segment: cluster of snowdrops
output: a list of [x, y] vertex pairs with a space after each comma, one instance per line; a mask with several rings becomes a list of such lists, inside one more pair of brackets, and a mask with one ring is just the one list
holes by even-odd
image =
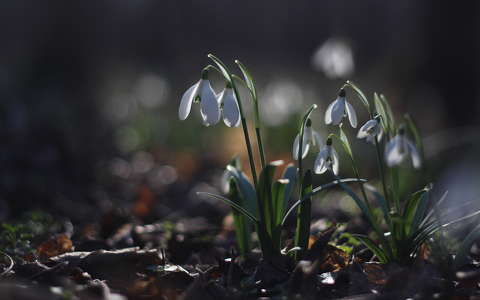
[[[373, 253], [373, 259], [383, 263], [394, 262], [408, 264], [414, 260], [421, 246], [436, 233], [447, 226], [478, 214], [477, 212], [445, 224], [440, 223], [440, 214], [436, 206], [446, 197], [446, 193], [436, 202], [431, 201], [432, 184], [406, 196], [399, 191], [403, 173], [399, 172], [400, 165], [412, 164], [415, 169], [421, 168], [422, 158], [422, 142], [415, 124], [407, 114], [398, 126], [389, 103], [383, 95], [374, 93], [372, 99], [368, 99], [356, 85], [348, 81], [340, 88], [336, 99], [326, 108], [324, 124], [336, 126], [338, 133], [331, 133], [324, 139], [312, 127], [311, 112], [318, 107], [313, 104], [302, 117], [297, 135], [293, 141], [293, 158], [298, 163], [287, 165], [280, 180], [274, 180], [275, 170], [284, 163], [280, 161], [266, 162], [261, 131], [262, 127], [258, 96], [254, 81], [248, 69], [239, 61], [235, 61], [242, 76], [237, 76], [216, 56], [208, 54], [213, 63], [202, 69], [200, 80], [188, 89], [182, 97], [179, 109], [179, 118], [184, 121], [189, 115], [193, 104], [199, 104], [203, 125], [210, 126], [216, 124], [222, 119], [228, 127], [242, 126], [249, 159], [252, 181], [244, 173], [238, 159], [233, 159], [227, 166], [225, 174], [225, 196], [207, 193], [202, 194], [224, 201], [232, 207], [238, 246], [242, 255], [253, 249], [252, 232], [256, 232], [264, 260], [280, 255], [294, 255], [296, 259], [301, 259], [307, 249], [310, 234], [311, 206], [312, 197], [322, 191], [335, 186], [339, 187], [353, 199], [371, 226], [372, 232], [368, 235], [353, 235]], [[354, 129], [358, 125], [357, 115], [346, 90], [351, 90], [368, 112], [369, 118], [360, 128], [356, 136], [374, 145], [381, 187], [377, 188], [361, 177], [349, 140], [341, 125], [347, 120]], [[253, 118], [255, 126], [255, 133], [261, 165], [259, 176], [254, 161], [251, 139], [238, 87], [247, 88], [253, 109]], [[288, 216], [296, 214], [295, 245], [289, 249], [282, 249], [282, 229]], [[355, 177], [339, 178], [339, 157], [336, 148], [341, 147], [348, 157]], [[225, 80], [225, 88], [218, 95], [211, 86], [208, 75], [214, 70]], [[330, 173], [335, 180], [316, 187], [312, 187], [312, 169], [315, 174]], [[303, 166], [303, 160], [314, 147], [319, 149], [313, 168]], [[352, 189], [352, 185], [358, 185], [359, 193]]]

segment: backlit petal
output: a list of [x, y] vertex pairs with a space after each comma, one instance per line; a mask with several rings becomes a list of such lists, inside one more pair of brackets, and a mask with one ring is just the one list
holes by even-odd
[[411, 142], [407, 140], [406, 142], [409, 150], [412, 161], [413, 167], [418, 169], [419, 168], [421, 167], [421, 159], [419, 154], [414, 144]]
[[229, 127], [236, 127], [240, 125], [240, 115], [239, 106], [232, 88], [227, 88], [222, 94], [220, 101], [223, 105], [223, 119], [225, 124]]
[[[300, 135], [298, 133], [294, 141], [293, 146], [292, 152], [294, 160], [298, 160], [299, 143]], [[302, 150], [303, 154], [302, 155], [302, 159], [306, 157], [308, 153], [310, 146], [310, 144], [306, 141], [305, 134], [303, 140], [304, 142], [302, 146]]]
[[345, 106], [346, 112], [348, 116], [350, 123], [353, 128], [356, 128], [357, 124], [357, 118], [356, 113], [352, 105], [347, 101], [345, 101]]
[[345, 102], [346, 104], [345, 98], [341, 97], [339, 97], [334, 103], [331, 113], [332, 124], [335, 125], [336, 125], [340, 124], [345, 114]]
[[326, 172], [328, 170], [327, 161], [328, 154], [330, 151], [325, 147], [324, 146], [318, 155], [314, 163], [314, 173], [318, 174], [322, 174]]
[[201, 80], [199, 90], [199, 95], [201, 100], [200, 105], [201, 103], [201, 114], [203, 121], [204, 125], [208, 126], [216, 124], [220, 119], [220, 111], [218, 101], [216, 95], [211, 86], [209, 80]]
[[403, 137], [397, 135], [390, 141], [388, 143], [386, 147], [385, 154], [385, 159], [388, 166], [390, 167], [398, 165], [402, 163], [406, 157], [407, 153], [406, 149], [401, 150], [403, 149], [401, 148], [406, 148], [401, 144], [404, 142]]
[[330, 124], [332, 123], [332, 114], [333, 106], [335, 105], [336, 101], [336, 100], [329, 104], [325, 113], [325, 124], [329, 125]]
[[320, 148], [322, 146], [323, 140], [321, 136], [317, 131], [313, 130], [312, 131], [313, 138], [312, 143], [312, 145], [317, 147]]
[[188, 116], [190, 112], [192, 103], [194, 99], [197, 95], [200, 81], [199, 81], [188, 89], [183, 95], [181, 101], [179, 108], [179, 119], [181, 120], [185, 120]]
[[332, 170], [335, 175], [338, 175], [339, 173], [339, 162], [338, 155], [335, 149], [332, 146], [331, 150], [332, 166]]

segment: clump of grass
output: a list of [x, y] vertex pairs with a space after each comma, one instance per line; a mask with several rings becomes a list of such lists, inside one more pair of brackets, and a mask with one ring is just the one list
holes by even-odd
[[[298, 127], [298, 134], [293, 143], [293, 158], [298, 163], [287, 165], [280, 179], [274, 180], [275, 170], [284, 163], [280, 161], [268, 162], [262, 136], [262, 121], [259, 111], [260, 102], [254, 80], [246, 66], [239, 61], [234, 60], [242, 76], [232, 73], [223, 61], [209, 53], [212, 64], [208, 65], [201, 71], [201, 79], [186, 91], [181, 100], [178, 117], [184, 121], [189, 115], [192, 105], [199, 104], [203, 123], [207, 126], [215, 125], [222, 119], [228, 127], [242, 126], [252, 177], [251, 182], [242, 169], [238, 160], [234, 160], [227, 165], [224, 180], [224, 191], [226, 196], [202, 193], [223, 201], [232, 206], [238, 245], [241, 254], [247, 254], [252, 248], [251, 232], [256, 231], [264, 259], [269, 260], [281, 254], [293, 254], [297, 260], [301, 259], [307, 248], [310, 233], [311, 203], [313, 196], [326, 189], [338, 186], [353, 199], [371, 226], [372, 235], [353, 235], [353, 237], [365, 245], [374, 255], [373, 259], [381, 263], [395, 262], [407, 266], [417, 257], [420, 247], [440, 229], [477, 215], [478, 211], [448, 223], [440, 223], [444, 216], [432, 199], [432, 183], [404, 198], [400, 183], [406, 180], [409, 172], [399, 172], [407, 166], [413, 166], [414, 172], [422, 172], [423, 146], [419, 131], [409, 115], [405, 115], [401, 122], [396, 122], [391, 106], [384, 95], [375, 93], [369, 100], [358, 86], [349, 81], [342, 85], [336, 98], [325, 111], [325, 124], [337, 129], [338, 133], [332, 132], [324, 141], [312, 127], [311, 113], [318, 107], [314, 103], [303, 116]], [[356, 110], [347, 96], [347, 89], [353, 93], [367, 111], [369, 118], [359, 130], [357, 136], [373, 145], [373, 152], [376, 157], [382, 192], [360, 176], [361, 172], [344, 126], [345, 118], [354, 129], [358, 124]], [[240, 86], [247, 90], [251, 101], [260, 166], [256, 166], [252, 148], [251, 135], [249, 131], [239, 91]], [[282, 228], [288, 216], [296, 212], [295, 247], [289, 251], [282, 251]], [[340, 160], [336, 150], [339, 146], [347, 154], [355, 178], [340, 178]], [[210, 71], [216, 71], [225, 82], [225, 89], [218, 94], [212, 89], [209, 79]], [[316, 187], [312, 185], [314, 174], [332, 174], [335, 180]], [[313, 168], [305, 167], [303, 160], [316, 147], [319, 151]], [[359, 194], [346, 183], [358, 184]], [[292, 206], [288, 207], [290, 197], [297, 199]], [[380, 217], [375, 211], [381, 211]]]

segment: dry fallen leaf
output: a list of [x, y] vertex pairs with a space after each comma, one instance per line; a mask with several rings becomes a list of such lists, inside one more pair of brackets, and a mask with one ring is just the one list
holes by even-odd
[[385, 285], [387, 282], [387, 275], [381, 264], [377, 263], [369, 262], [363, 264], [363, 270], [367, 276], [368, 280], [372, 283], [378, 285]]
[[37, 250], [39, 257], [44, 259], [59, 255], [64, 253], [73, 251], [73, 246], [72, 242], [69, 237], [64, 234], [59, 234], [61, 235], [57, 235], [42, 243], [38, 246]]

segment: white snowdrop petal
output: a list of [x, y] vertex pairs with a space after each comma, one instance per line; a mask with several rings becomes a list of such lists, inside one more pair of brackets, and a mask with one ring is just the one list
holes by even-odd
[[403, 142], [401, 137], [397, 135], [390, 141], [388, 143], [386, 147], [385, 155], [385, 159], [387, 163], [388, 166], [390, 167], [398, 165], [402, 163], [406, 156], [406, 151], [401, 150], [402, 146], [402, 142]]
[[238, 103], [232, 89], [228, 88], [230, 89], [226, 89], [222, 95], [223, 96], [221, 101], [223, 102], [223, 119], [225, 124], [229, 127], [235, 127], [239, 126], [240, 122], [240, 113]]
[[[294, 160], [298, 160], [299, 143], [300, 135], [298, 133], [294, 141], [292, 152]], [[304, 136], [304, 142], [302, 146], [302, 159], [306, 157], [309, 151], [310, 146], [309, 143], [306, 143], [305, 134]]]
[[314, 163], [314, 173], [318, 174], [322, 174], [326, 172], [328, 170], [327, 163], [328, 151], [329, 150], [324, 147], [317, 156], [317, 157]]
[[211, 86], [209, 80], [204, 80], [205, 82], [200, 84], [200, 88], [199, 93], [201, 100], [200, 105], [201, 103], [201, 114], [203, 121], [204, 125], [208, 126], [216, 124], [220, 119], [220, 111], [218, 101], [216, 95]]
[[329, 125], [330, 124], [332, 123], [332, 114], [333, 106], [335, 105], [336, 101], [336, 100], [329, 104], [325, 113], [325, 124]]
[[414, 144], [413, 143], [407, 140], [407, 146], [409, 150], [412, 161], [413, 166], [417, 169], [421, 167], [421, 159], [419, 154]]
[[313, 138], [312, 142], [313, 146], [320, 148], [323, 142], [323, 140], [321, 136], [317, 131], [313, 130], [312, 132]]
[[358, 139], [366, 138], [369, 135], [368, 132], [371, 129], [372, 125], [371, 120], [368, 120], [359, 130], [357, 136]]
[[338, 175], [339, 173], [339, 163], [338, 154], [335, 149], [331, 148], [331, 152], [332, 166], [332, 170], [335, 175]]
[[332, 124], [336, 125], [340, 124], [345, 114], [345, 98], [339, 97], [335, 102], [335, 103], [332, 108], [331, 115], [332, 120]]
[[356, 128], [357, 124], [357, 118], [356, 113], [352, 105], [347, 101], [345, 101], [345, 106], [346, 112], [348, 116], [350, 123], [353, 128]]
[[180, 103], [179, 110], [179, 119], [181, 120], [185, 120], [188, 116], [191, 110], [191, 107], [194, 99], [197, 95], [200, 81], [199, 81], [188, 89], [183, 95]]

